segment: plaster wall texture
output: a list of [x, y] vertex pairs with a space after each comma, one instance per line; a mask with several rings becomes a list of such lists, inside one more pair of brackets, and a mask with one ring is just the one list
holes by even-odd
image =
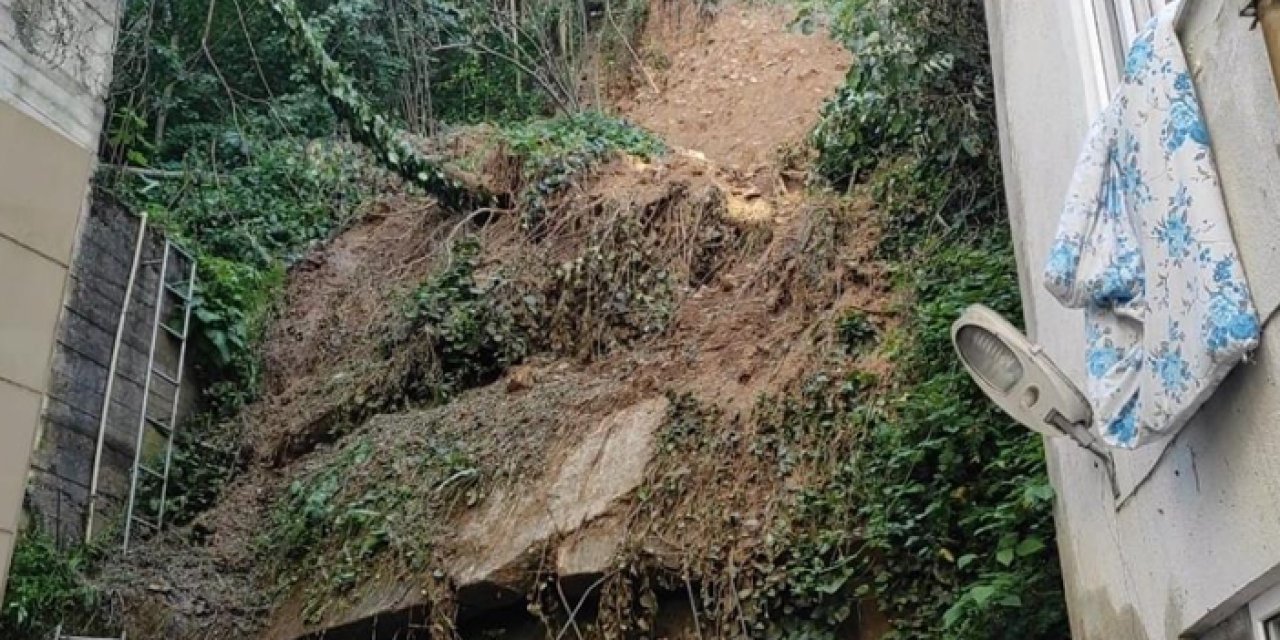
[[[1113, 499], [1104, 474], [1092, 457], [1068, 441], [1046, 441], [1050, 474], [1058, 494], [1056, 518], [1073, 635], [1077, 640], [1162, 639], [1224, 633], [1232, 615], [1259, 593], [1280, 581], [1280, 444], [1280, 341], [1268, 323], [1254, 361], [1239, 366], [1179, 436], [1132, 453], [1116, 453], [1121, 499]], [[1003, 163], [1028, 333], [1078, 383], [1084, 382], [1082, 312], [1061, 307], [1044, 289], [1041, 273], [1075, 161], [1089, 122], [1100, 107], [1073, 8], [1068, 2], [1026, 2], [987, 0]], [[1237, 243], [1260, 310], [1268, 321], [1280, 304], [1280, 234], [1275, 234], [1280, 211], [1280, 110], [1260, 34], [1225, 0], [1193, 0], [1179, 26], [1208, 124]]]
[[86, 196], [92, 153], [0, 100], [0, 148], [7, 150], [0, 154], [0, 598], [21, 511], [28, 466], [28, 456], [32, 450], [49, 377], [50, 356], [61, 309], [76, 226]]
[[60, 133], [86, 149], [95, 150], [104, 112], [103, 102], [108, 88], [118, 19], [122, 6], [118, 0], [0, 0], [0, 98], [49, 128]]
[[102, 102], [109, 76], [119, 5], [116, 0], [0, 0], [0, 600], [21, 513], [30, 454], [37, 441], [37, 429], [50, 377], [50, 361], [78, 227], [85, 204], [103, 112]]

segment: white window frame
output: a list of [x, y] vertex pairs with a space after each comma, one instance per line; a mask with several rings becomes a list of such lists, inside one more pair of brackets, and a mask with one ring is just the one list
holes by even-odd
[[1122, 38], [1122, 48], [1126, 48], [1128, 43], [1136, 36], [1139, 30], [1156, 11], [1155, 2], [1146, 0], [1115, 0], [1113, 3], [1116, 19], [1119, 24], [1119, 33]]
[[1280, 640], [1280, 637], [1269, 637], [1266, 628], [1268, 622], [1280, 619], [1280, 584], [1252, 600], [1249, 604], [1249, 608], [1251, 623], [1255, 640]]
[[1083, 78], [1083, 87], [1089, 109], [1088, 119], [1091, 121], [1107, 102], [1111, 86], [1108, 70], [1114, 68], [1104, 53], [1111, 48], [1103, 46], [1104, 33], [1098, 27], [1097, 11], [1093, 0], [1086, 0], [1079, 2], [1071, 2], [1075, 40], [1079, 45], [1078, 50]]
[[[1077, 42], [1081, 43], [1081, 66], [1085, 75], [1085, 90], [1094, 111], [1091, 117], [1105, 106], [1113, 89], [1119, 84], [1128, 46], [1148, 19], [1162, 9], [1169, 0], [1082, 0], [1071, 3]], [[1182, 0], [1184, 5], [1195, 0]]]

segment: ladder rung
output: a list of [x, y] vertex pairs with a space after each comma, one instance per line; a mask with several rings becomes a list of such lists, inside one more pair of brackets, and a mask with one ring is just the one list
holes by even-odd
[[165, 289], [170, 293], [184, 302], [189, 301], [190, 297], [187, 292], [187, 288], [177, 286], [171, 283], [165, 283]]
[[166, 423], [151, 416], [146, 416], [146, 422], [162, 432], [164, 435], [169, 436], [172, 432], [171, 427]]
[[183, 257], [189, 262], [194, 260], [192, 254], [176, 244], [170, 243], [170, 249]]
[[160, 472], [153, 469], [145, 465], [139, 464], [138, 469], [156, 478], [163, 479], [164, 475]]
[[151, 372], [157, 377], [172, 385], [176, 386], [180, 383], [176, 378], [157, 368], [151, 367]]
[[174, 337], [179, 340], [186, 340], [185, 331], [180, 331], [174, 328], [167, 324], [162, 322], [160, 324], [163, 329], [168, 333]]
[[131, 518], [134, 521], [153, 530], [159, 530], [159, 526], [155, 523], [151, 521], [136, 515], [131, 516]]

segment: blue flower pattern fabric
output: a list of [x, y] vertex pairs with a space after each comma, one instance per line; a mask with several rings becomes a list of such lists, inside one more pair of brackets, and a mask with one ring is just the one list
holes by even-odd
[[1125, 62], [1123, 77], [1108, 106], [1092, 126], [1079, 159], [1045, 271], [1045, 285], [1064, 305], [1085, 310], [1086, 393], [1094, 411], [1094, 430], [1109, 444], [1130, 449], [1173, 433], [1189, 420], [1229, 371], [1257, 345], [1262, 328], [1236, 250], [1209, 145], [1209, 135], [1173, 24], [1177, 4], [1171, 4], [1145, 26], [1133, 43]]

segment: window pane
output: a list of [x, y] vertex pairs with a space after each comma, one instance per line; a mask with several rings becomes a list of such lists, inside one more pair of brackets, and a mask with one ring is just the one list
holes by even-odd
[[1266, 636], [1265, 640], [1280, 640], [1280, 616], [1276, 616], [1268, 620], [1265, 624], [1265, 630]]
[[1159, 9], [1164, 4], [1159, 0], [1131, 0], [1132, 11], [1135, 27], [1135, 29], [1140, 29]]
[[1105, 75], [1108, 95], [1119, 82], [1119, 70], [1123, 65], [1123, 56], [1128, 44], [1124, 41], [1123, 30], [1118, 19], [1116, 0], [1093, 0], [1094, 9], [1093, 16], [1095, 23], [1092, 27], [1098, 42], [1098, 50]]

